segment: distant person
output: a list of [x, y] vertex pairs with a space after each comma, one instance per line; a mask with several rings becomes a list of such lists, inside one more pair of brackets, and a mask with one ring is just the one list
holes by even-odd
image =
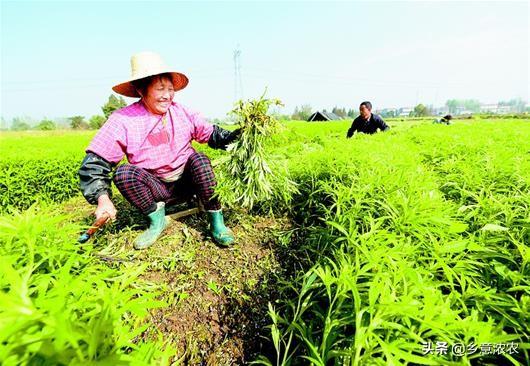
[[356, 131], [369, 134], [373, 134], [379, 130], [384, 131], [389, 130], [390, 128], [379, 115], [374, 114], [371, 112], [372, 108], [372, 104], [368, 101], [363, 101], [360, 105], [359, 109], [360, 115], [354, 119], [352, 124], [350, 128], [347, 133], [347, 138], [351, 138]]
[[451, 121], [453, 117], [449, 114], [441, 118], [434, 121], [434, 123], [442, 124], [446, 124], [447, 125], [451, 124]]

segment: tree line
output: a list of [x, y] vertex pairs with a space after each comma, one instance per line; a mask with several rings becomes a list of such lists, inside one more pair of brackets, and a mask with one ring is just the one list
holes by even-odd
[[[448, 99], [443, 108], [435, 108], [431, 105], [420, 103], [406, 112], [408, 117], [424, 117], [433, 116], [441, 113], [458, 114], [463, 112], [468, 113], [481, 113], [481, 104], [478, 100], [472, 99]], [[282, 115], [281, 118], [296, 120], [307, 120], [315, 112], [309, 104], [295, 107], [294, 112], [290, 115]], [[510, 107], [511, 112], [518, 113], [530, 112], [529, 108], [526, 105], [525, 101], [520, 98], [517, 98], [506, 101], [501, 101], [495, 104], [500, 107]], [[335, 106], [330, 111], [343, 119], [351, 119], [356, 118], [359, 114], [357, 109], [349, 109]], [[388, 118], [398, 117], [404, 108], [396, 109], [385, 109], [376, 113]], [[328, 112], [324, 108], [322, 112]]]
[[[79, 130], [84, 129], [99, 129], [106, 121], [112, 112], [127, 105], [126, 101], [121, 96], [117, 97], [113, 94], [109, 96], [107, 101], [101, 108], [103, 115], [93, 115], [87, 121], [84, 116], [79, 115], [68, 117], [67, 122], [68, 127]], [[32, 126], [30, 122], [27, 118], [19, 117], [15, 117], [12, 121], [10, 130], [17, 131], [30, 130], [30, 129], [47, 131], [56, 129], [59, 127], [57, 122], [47, 118], [45, 118], [37, 124]], [[2, 124], [1, 129], [7, 129], [6, 122], [2, 118]]]
[[[118, 97], [112, 94], [101, 108], [103, 115], [95, 115], [86, 120], [84, 116], [79, 115], [68, 117], [64, 125], [60, 126], [55, 121], [46, 118], [35, 124], [30, 122], [28, 118], [20, 117], [13, 118], [10, 129], [8, 127], [6, 121], [2, 118], [0, 126], [0, 130], [6, 130], [8, 129], [18, 131], [34, 129], [37, 130], [53, 130], [59, 127], [69, 127], [73, 129], [99, 129], [106, 121], [112, 112], [127, 105], [124, 99], [120, 96]], [[445, 104], [444, 113], [457, 114], [464, 112], [479, 113], [481, 110], [481, 104], [478, 100], [472, 99], [448, 99]], [[304, 104], [300, 106], [296, 106], [292, 114], [285, 114], [275, 113], [276, 117], [280, 119], [291, 120], [308, 120], [311, 115], [316, 111], [308, 104]], [[420, 103], [408, 112], [408, 117], [426, 117], [436, 115], [438, 111], [431, 105], [427, 105]], [[496, 104], [499, 106], [508, 106], [512, 111], [517, 113], [530, 112], [522, 99], [518, 98], [505, 101], [501, 101]], [[357, 109], [334, 106], [330, 111], [342, 119], [355, 119], [359, 114]], [[401, 115], [398, 109], [387, 109], [377, 112], [385, 118], [397, 117]], [[218, 124], [226, 121], [215, 118], [212, 122]], [[329, 112], [326, 108], [322, 112]]]

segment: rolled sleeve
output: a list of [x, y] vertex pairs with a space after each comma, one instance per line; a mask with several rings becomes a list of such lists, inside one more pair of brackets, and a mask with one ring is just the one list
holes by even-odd
[[208, 122], [200, 113], [192, 111], [187, 110], [186, 112], [189, 119], [193, 126], [192, 139], [200, 143], [206, 143], [210, 138], [212, 134], [214, 129], [213, 125]]
[[120, 117], [117, 113], [113, 113], [92, 140], [86, 150], [87, 153], [92, 152], [107, 160], [108, 162], [116, 164], [122, 160], [124, 156], [126, 148], [126, 139], [127, 137], [125, 127]]

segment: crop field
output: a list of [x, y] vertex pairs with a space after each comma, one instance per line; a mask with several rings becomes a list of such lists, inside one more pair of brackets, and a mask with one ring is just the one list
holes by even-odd
[[[267, 365], [530, 365], [530, 124], [528, 119], [462, 119], [449, 126], [432, 124], [431, 119], [412, 121], [389, 120], [390, 132], [345, 138], [350, 122], [317, 122], [283, 121], [280, 130], [264, 141], [263, 152], [273, 172], [295, 184], [295, 189], [285, 190], [282, 178], [271, 181], [271, 198], [256, 202], [250, 210], [232, 205], [224, 209], [227, 225], [235, 231], [236, 245], [226, 249], [216, 246], [207, 235], [207, 220], [201, 214], [174, 221], [162, 238], [146, 251], [134, 251], [132, 241], [148, 224], [115, 190], [117, 220], [101, 229], [87, 244], [77, 244], [78, 235], [93, 222], [93, 209], [79, 193], [77, 171], [93, 132], [46, 132], [1, 133], [0, 143], [0, 365], [224, 365], [253, 363]], [[196, 145], [212, 159], [215, 171], [227, 153]]]

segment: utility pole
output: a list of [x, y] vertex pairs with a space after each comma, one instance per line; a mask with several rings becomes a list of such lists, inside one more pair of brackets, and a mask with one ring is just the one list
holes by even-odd
[[234, 102], [240, 99], [243, 99], [243, 88], [241, 72], [241, 60], [240, 62], [241, 51], [238, 44], [236, 49], [233, 53], [234, 67]]

